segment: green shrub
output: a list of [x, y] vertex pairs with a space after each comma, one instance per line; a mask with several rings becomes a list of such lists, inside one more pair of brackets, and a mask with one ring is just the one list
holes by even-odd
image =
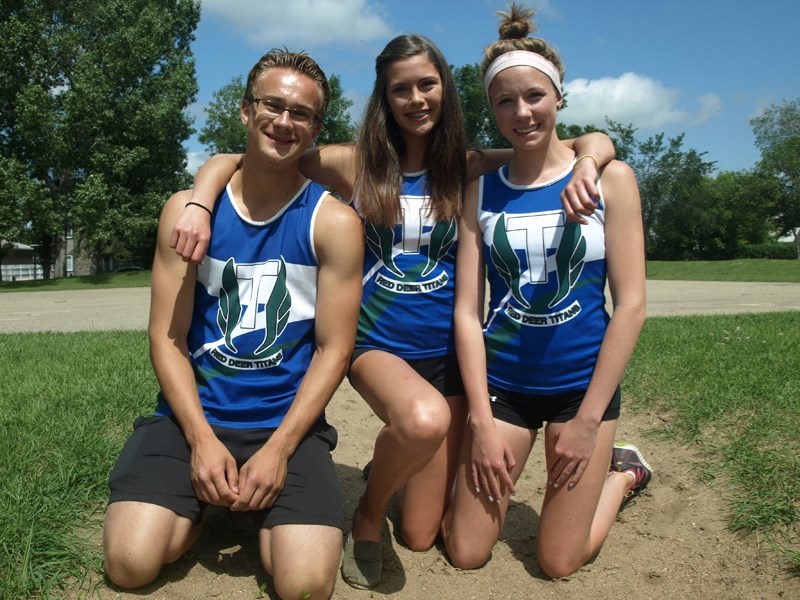
[[739, 249], [736, 258], [757, 259], [773, 259], [790, 260], [798, 258], [794, 245], [788, 242], [779, 242], [775, 241], [758, 244], [743, 246]]

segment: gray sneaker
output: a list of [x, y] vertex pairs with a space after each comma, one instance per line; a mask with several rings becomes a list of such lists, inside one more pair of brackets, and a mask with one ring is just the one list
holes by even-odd
[[632, 473], [635, 480], [621, 502], [620, 510], [624, 509], [634, 498], [641, 494], [652, 478], [653, 470], [644, 458], [638, 448], [634, 445], [622, 442], [615, 442], [612, 451], [612, 455], [610, 467], [610, 471], [623, 473], [628, 472]]

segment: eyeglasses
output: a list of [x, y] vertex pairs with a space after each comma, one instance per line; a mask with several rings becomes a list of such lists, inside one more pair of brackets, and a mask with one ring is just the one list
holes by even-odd
[[256, 111], [272, 119], [280, 117], [284, 111], [288, 111], [291, 119], [296, 124], [310, 126], [314, 124], [320, 117], [311, 111], [305, 108], [291, 108], [273, 100], [261, 98], [251, 97], [250, 102], [256, 105]]

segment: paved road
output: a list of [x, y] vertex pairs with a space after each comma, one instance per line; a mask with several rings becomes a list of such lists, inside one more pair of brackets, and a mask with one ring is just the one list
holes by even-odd
[[[18, 332], [141, 329], [146, 327], [149, 308], [149, 288], [128, 288], [104, 289], [61, 292], [25, 292], [0, 294], [0, 333]], [[648, 316], [703, 314], [721, 314], [800, 310], [800, 284], [672, 281], [647, 281]]]

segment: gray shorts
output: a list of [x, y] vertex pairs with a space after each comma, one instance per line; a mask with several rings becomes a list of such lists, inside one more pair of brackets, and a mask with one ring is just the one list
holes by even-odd
[[[137, 418], [134, 422], [134, 431], [124, 446], [109, 479], [110, 494], [109, 503], [121, 501], [138, 501], [162, 506], [195, 522], [199, 522], [207, 505], [197, 499], [190, 477], [190, 451], [182, 432], [176, 421], [172, 417], [152, 416]], [[256, 522], [263, 528], [289, 524], [325, 525], [344, 529], [344, 504], [340, 486], [331, 454], [337, 443], [337, 431], [326, 422], [314, 426], [301, 442], [288, 462], [288, 470], [283, 489], [272, 506], [256, 515]], [[214, 433], [232, 454], [239, 468], [269, 439], [274, 429], [237, 429], [212, 426]]]

